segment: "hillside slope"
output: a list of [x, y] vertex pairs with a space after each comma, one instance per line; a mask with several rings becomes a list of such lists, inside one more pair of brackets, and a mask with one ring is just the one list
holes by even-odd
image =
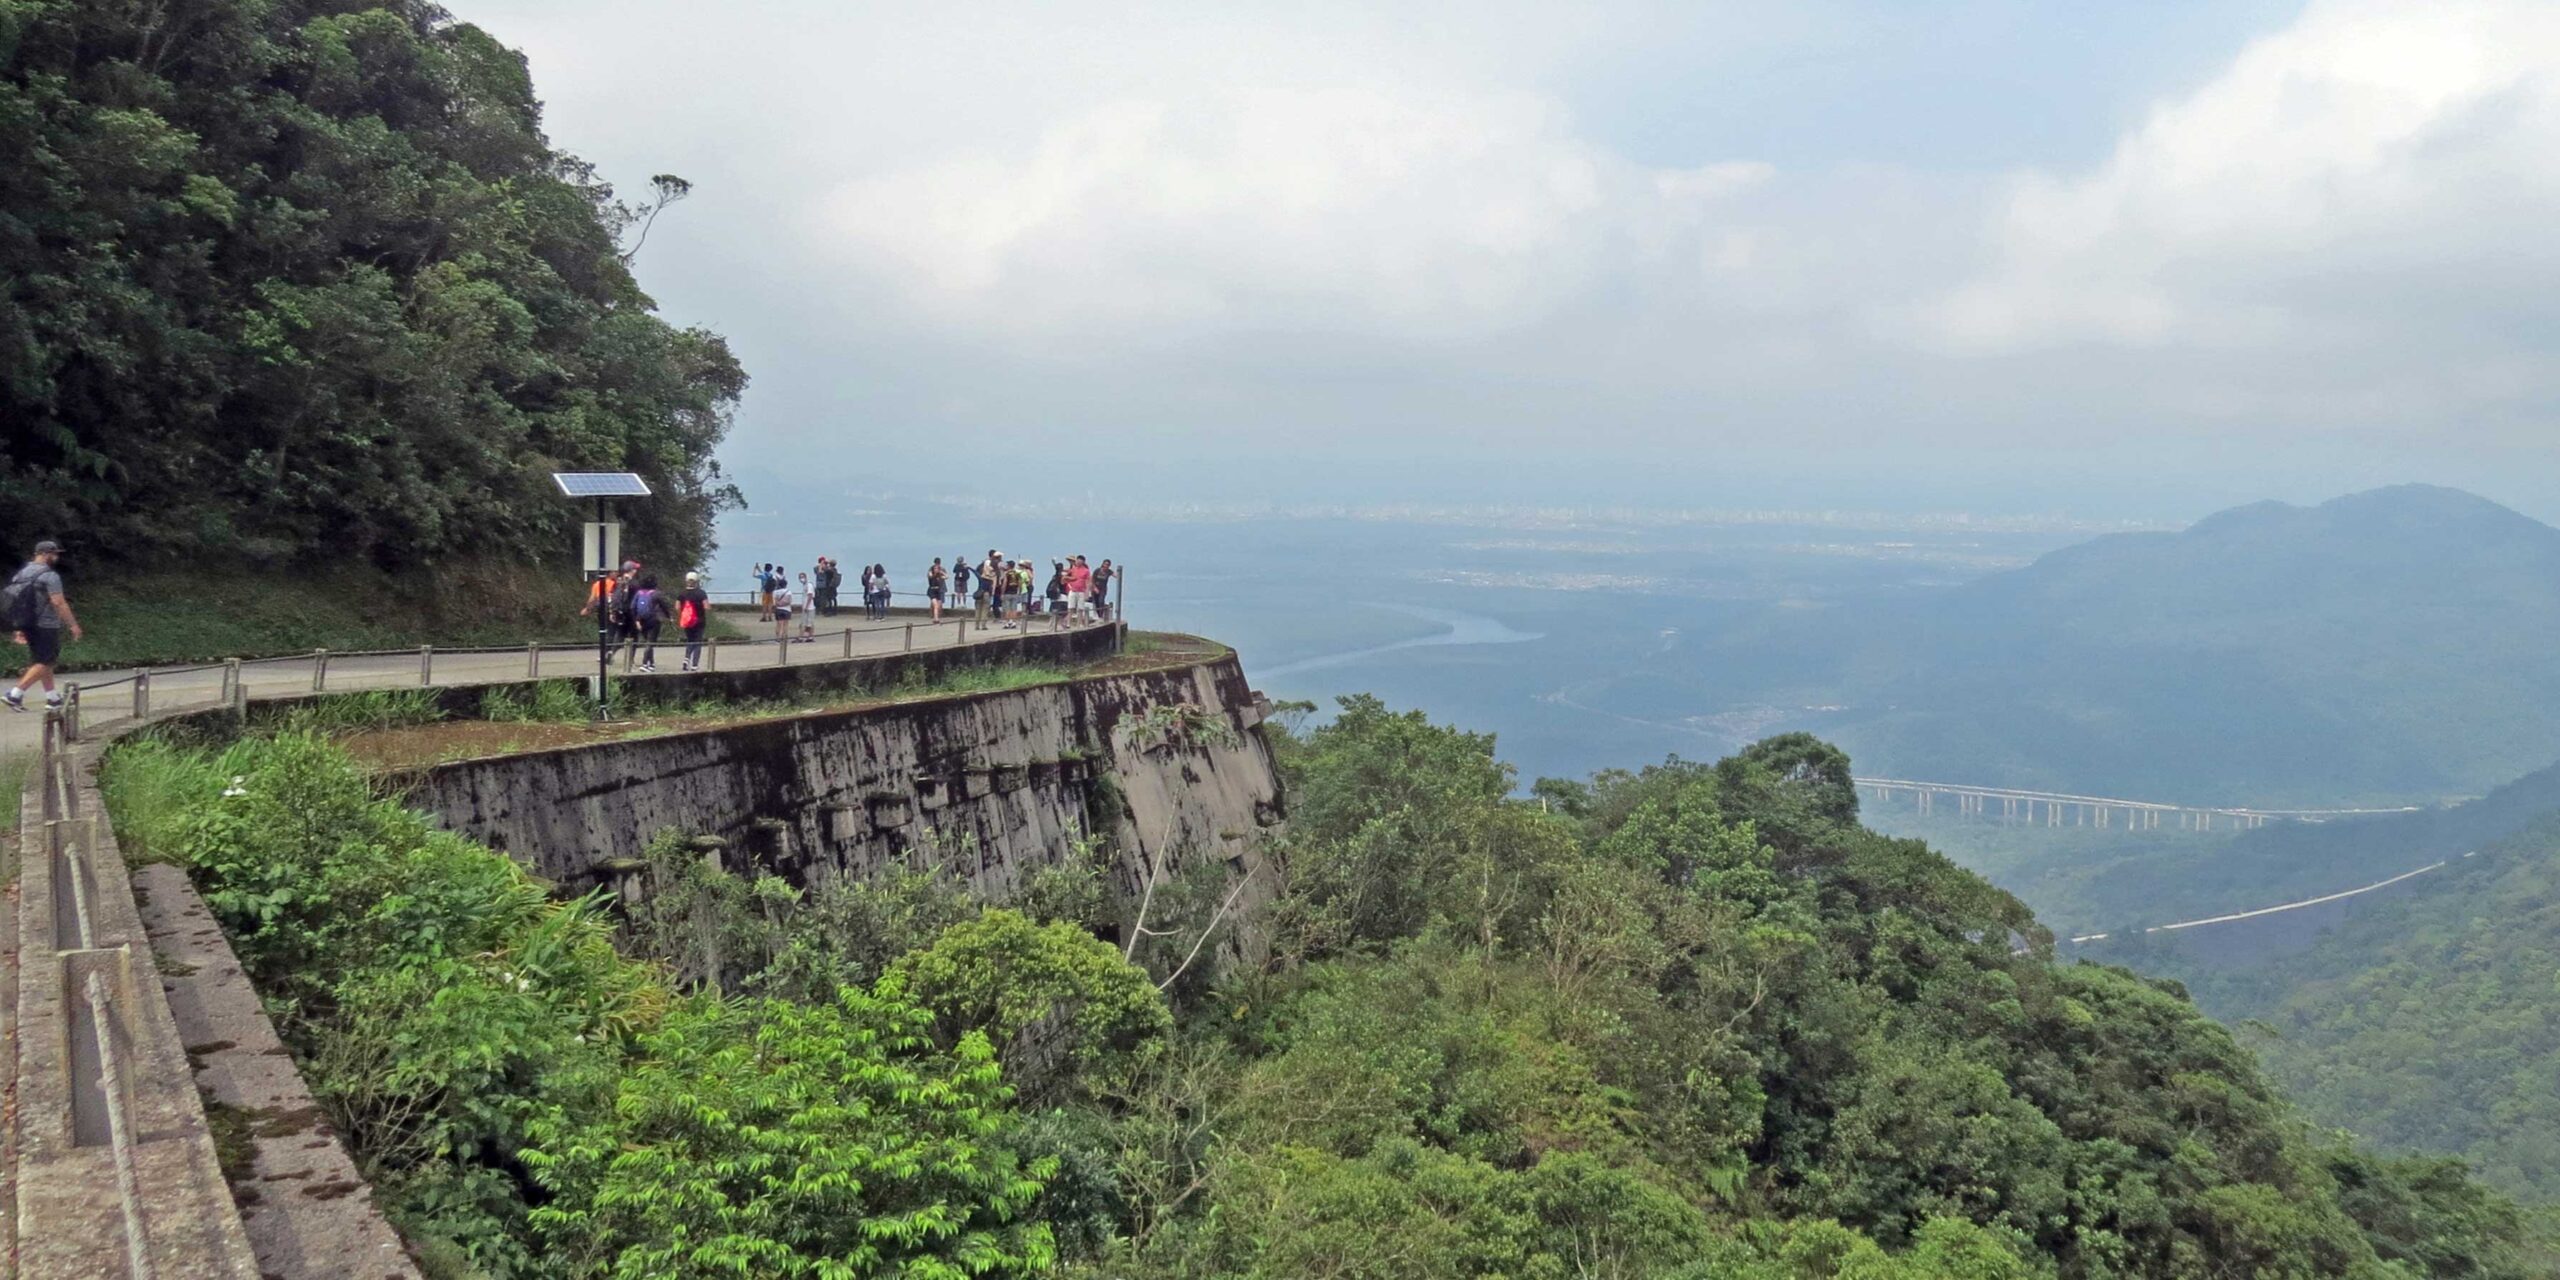
[[2228, 973], [2203, 968], [2169, 945], [2118, 953], [2125, 962], [2184, 978], [2206, 1010], [2228, 1021], [2261, 1019], [2276, 1032], [2259, 1046], [2268, 1069], [2316, 1120], [2353, 1131], [2390, 1150], [2464, 1155], [2489, 1181], [2546, 1201], [2560, 1197], [2560, 809], [2341, 924], [2306, 951], [2252, 972]]
[[2113, 535], [2050, 554], [2030, 565], [1919, 600], [1789, 620], [1725, 642], [1730, 669], [1787, 672], [1761, 699], [1776, 704], [1846, 704], [1810, 723], [1880, 772], [2199, 803], [2318, 805], [2368, 801], [2421, 802], [2480, 792], [2560, 757], [2560, 653], [2560, 531], [2468, 493], [2406, 485], [2341, 498], [2308, 509], [2267, 502], [2224, 512], [2179, 533]]
[[1905, 808], [1872, 816], [1878, 826], [1923, 839], [2027, 901], [2044, 921], [2064, 936], [2201, 918], [2320, 896], [2369, 884], [2484, 847], [2560, 808], [2560, 765], [2552, 765], [2462, 804], [2309, 823], [2283, 822], [2248, 830], [2210, 832], [2009, 826], [1945, 814], [1919, 817]]

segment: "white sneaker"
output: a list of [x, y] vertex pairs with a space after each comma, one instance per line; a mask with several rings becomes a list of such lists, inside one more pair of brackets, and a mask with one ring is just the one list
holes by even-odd
[[25, 710], [22, 693], [19, 689], [13, 687], [0, 694], [0, 701], [4, 701], [11, 710], [21, 712]]
[[640, 664], [638, 670], [641, 673], [653, 674], [657, 672], [653, 662]]
[[47, 694], [45, 702], [48, 709], [60, 709], [64, 704], [64, 698], [62, 694], [57, 692]]

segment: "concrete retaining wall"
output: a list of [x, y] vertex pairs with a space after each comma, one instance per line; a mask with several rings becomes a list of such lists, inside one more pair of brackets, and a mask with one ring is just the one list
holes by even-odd
[[1074, 837], [1088, 830], [1111, 836], [1121, 888], [1137, 891], [1149, 862], [1170, 873], [1209, 859], [1252, 881], [1238, 902], [1250, 906], [1276, 891], [1279, 876], [1265, 864], [1267, 836], [1284, 812], [1258, 704], [1232, 655], [1173, 668], [866, 709], [811, 713], [727, 727], [437, 765], [411, 775], [409, 800], [456, 831], [509, 853], [547, 877], [572, 887], [611, 882], [662, 829], [723, 836], [764, 866], [801, 883], [820, 865], [861, 875], [892, 864], [947, 867], [992, 901], [1005, 901], [1037, 870], [1068, 857]]

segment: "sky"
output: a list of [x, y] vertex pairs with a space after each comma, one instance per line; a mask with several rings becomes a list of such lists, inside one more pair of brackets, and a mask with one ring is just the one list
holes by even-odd
[[2559, 520], [2560, 6], [2496, 1], [1947, 2], [1194, 5], [447, 0], [529, 58], [550, 137], [632, 193], [667, 171], [695, 186], [653, 229], [636, 269], [670, 318], [726, 334], [754, 377], [723, 460], [747, 481], [857, 493], [983, 487], [1000, 458], [1029, 493], [1288, 500], [1657, 503], [2043, 511], [2179, 520], [2264, 496], [2304, 501], [2403, 479], [2455, 484]]

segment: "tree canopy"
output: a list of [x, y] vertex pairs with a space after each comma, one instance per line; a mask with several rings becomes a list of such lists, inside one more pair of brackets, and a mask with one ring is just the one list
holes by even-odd
[[[639, 544], [681, 562], [706, 550], [711, 516], [739, 498], [711, 460], [746, 378], [721, 337], [661, 320], [632, 277], [618, 240], [637, 216], [588, 165], [548, 146], [523, 57], [420, 0], [274, 0], [107, 5], [78, 0], [0, 0], [0, 466], [0, 538], [63, 537], [101, 557], [137, 560], [362, 558], [390, 568], [456, 555], [522, 555], [586, 515], [549, 488], [550, 470], [632, 470], [649, 477], [658, 496], [626, 513]], [[658, 180], [659, 207], [684, 189], [670, 174]]]

